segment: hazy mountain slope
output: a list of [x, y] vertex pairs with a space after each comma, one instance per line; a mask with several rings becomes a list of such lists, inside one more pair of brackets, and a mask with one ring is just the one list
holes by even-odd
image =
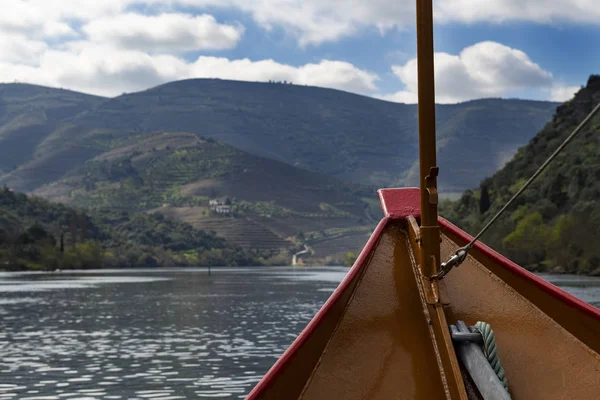
[[[15, 153], [23, 153], [19, 169], [0, 177], [0, 181], [23, 190], [31, 190], [83, 165], [85, 161], [108, 149], [114, 149], [120, 137], [147, 132], [182, 131], [216, 139], [248, 152], [314, 171], [329, 174], [355, 182], [385, 186], [416, 184], [416, 166], [418, 142], [416, 106], [388, 102], [335, 90], [303, 86], [202, 79], [195, 79], [170, 83], [141, 92], [124, 95], [113, 99], [88, 101], [85, 110], [74, 108], [68, 117], [46, 124], [40, 131], [28, 130], [35, 140], [11, 143]], [[446, 191], [457, 191], [470, 187], [495, 171], [519, 146], [525, 144], [550, 118], [557, 103], [517, 100], [487, 99], [437, 107], [440, 185]]]
[[69, 126], [65, 121], [81, 113], [92, 109], [105, 100], [103, 98], [65, 90], [25, 84], [0, 84], [0, 172], [10, 170], [33, 159], [42, 155], [41, 146], [43, 142], [55, 133], [65, 129]]
[[[600, 116], [596, 116], [563, 151], [505, 215], [490, 230], [482, 240], [525, 266], [541, 270], [553, 268], [559, 271], [600, 274], [600, 201]], [[560, 106], [551, 122], [525, 146], [519, 149], [515, 157], [493, 176], [483, 181], [479, 189], [465, 192], [460, 200], [452, 204], [446, 203], [442, 208], [442, 214], [470, 232], [475, 233], [521, 186], [600, 101], [600, 75], [590, 76], [586, 87], [580, 90], [573, 99]], [[482, 189], [488, 192], [490, 201], [481, 200]]]
[[[406, 172], [417, 159], [417, 106], [392, 103], [335, 90], [289, 85], [197, 79], [170, 83], [149, 90], [120, 97], [102, 105], [93, 112], [76, 119], [80, 124], [111, 129], [172, 130], [193, 132], [220, 140], [247, 151], [353, 181], [382, 185], [405, 184]], [[511, 151], [524, 144], [549, 120], [557, 103], [515, 100], [485, 99], [454, 105], [438, 105], [437, 110], [440, 163], [443, 173], [442, 185], [449, 189], [466, 188], [496, 170], [501, 162], [496, 153]], [[457, 158], [472, 163], [465, 167], [456, 163]], [[468, 168], [472, 173], [454, 173]]]

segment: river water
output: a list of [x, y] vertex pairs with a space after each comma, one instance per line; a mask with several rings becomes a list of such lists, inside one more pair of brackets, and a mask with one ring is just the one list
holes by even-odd
[[[283, 268], [213, 269], [211, 276], [203, 269], [167, 270], [124, 270], [44, 274], [28, 273], [22, 274], [0, 273], [0, 399], [45, 400], [76, 399], [130, 399], [243, 398], [288, 346], [322, 305], [347, 272], [347, 268]], [[569, 276], [542, 276], [594, 305], [600, 305], [600, 278]]]

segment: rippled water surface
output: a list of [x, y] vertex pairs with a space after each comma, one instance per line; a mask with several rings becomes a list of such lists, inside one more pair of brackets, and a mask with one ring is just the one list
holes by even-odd
[[[0, 273], [0, 399], [46, 400], [75, 399], [144, 399], [243, 398], [287, 347], [321, 306], [347, 272], [345, 268], [260, 268], [256, 269], [214, 269], [210, 277], [204, 269], [157, 271], [114, 271], [47, 274], [18, 274]], [[543, 276], [587, 301], [597, 304], [600, 300], [600, 279]]]
[[0, 399], [137, 399], [242, 398], [288, 346], [320, 307], [346, 273], [346, 268], [309, 269], [215, 269], [209, 278], [205, 270], [153, 271], [111, 271], [99, 273], [51, 274], [0, 274]]

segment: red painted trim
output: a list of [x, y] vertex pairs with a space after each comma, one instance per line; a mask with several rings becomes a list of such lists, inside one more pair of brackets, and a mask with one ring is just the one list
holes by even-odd
[[253, 389], [247, 397], [246, 400], [254, 400], [261, 397], [283, 371], [296, 353], [300, 350], [302, 346], [326, 317], [333, 306], [339, 299], [352, 282], [367, 265], [368, 258], [375, 247], [383, 231], [391, 218], [385, 216], [379, 223], [354, 264], [345, 277], [323, 306], [296, 339]]
[[[594, 307], [532, 273], [515, 263], [481, 242], [475, 242], [473, 247], [491, 259], [502, 267], [519, 276], [527, 280], [536, 286], [554, 297], [583, 312], [599, 320], [600, 320], [600, 309]], [[457, 236], [464, 242], [458, 245], [464, 245], [472, 240], [472, 236], [463, 231], [450, 222], [439, 216], [439, 223], [442, 229], [447, 231]]]
[[378, 190], [381, 205], [385, 216], [394, 219], [401, 219], [409, 216], [420, 217], [420, 192], [419, 188], [404, 188], [402, 189], [382, 189]]

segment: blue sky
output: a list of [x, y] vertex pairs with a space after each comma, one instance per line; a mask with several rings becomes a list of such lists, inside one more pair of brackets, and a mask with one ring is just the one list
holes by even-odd
[[[0, 18], [0, 82], [20, 81], [67, 88], [107, 96], [144, 89], [172, 80], [200, 77], [212, 77], [255, 81], [290, 80], [295, 83], [336, 88], [388, 100], [411, 103], [416, 101], [416, 54], [413, 0], [213, 0], [5, 0], [9, 2]], [[579, 0], [576, 5], [567, 0], [436, 0], [435, 5], [436, 94], [439, 102], [450, 103], [485, 97], [512, 97], [564, 101], [594, 73], [600, 73], [600, 8], [592, 4], [597, 0]]]

